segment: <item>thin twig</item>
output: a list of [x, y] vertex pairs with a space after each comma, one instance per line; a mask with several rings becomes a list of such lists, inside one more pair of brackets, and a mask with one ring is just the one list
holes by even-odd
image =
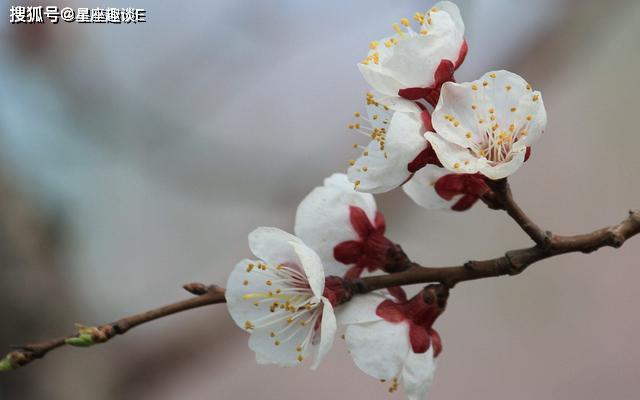
[[[544, 259], [572, 252], [589, 253], [606, 246], [618, 248], [629, 238], [640, 233], [640, 210], [630, 211], [627, 218], [615, 226], [604, 228], [585, 234], [570, 236], [549, 236], [547, 245], [509, 251], [502, 257], [481, 261], [470, 261], [461, 266], [441, 267], [437, 268], [421, 266], [406, 259], [409, 267], [406, 271], [391, 274], [367, 277], [353, 280], [345, 280], [344, 284], [359, 294], [379, 289], [413, 284], [439, 282], [451, 288], [459, 282], [499, 276], [519, 274], [532, 264]], [[184, 285], [188, 291], [198, 294], [203, 292], [203, 287], [208, 289], [197, 297], [121, 319], [113, 323], [94, 328], [80, 328], [85, 335], [90, 335], [89, 343], [93, 344], [105, 342], [117, 335], [121, 335], [133, 328], [150, 321], [191, 309], [225, 302], [224, 289], [214, 286], [207, 287], [201, 284]], [[78, 339], [83, 333], [78, 333], [47, 341], [21, 346], [6, 356], [0, 363], [0, 370], [14, 369], [43, 357], [52, 350], [68, 344], [69, 340]]]
[[81, 339], [83, 334], [87, 336], [85, 346], [106, 342], [118, 335], [122, 335], [128, 331], [142, 324], [177, 313], [201, 307], [225, 302], [224, 289], [217, 286], [209, 286], [205, 292], [198, 296], [120, 319], [114, 322], [96, 327], [80, 327], [80, 331], [76, 333], [41, 342], [18, 346], [2, 360], [2, 370], [13, 369], [23, 366], [43, 357], [50, 351], [68, 344], [74, 344], [70, 341]]
[[538, 246], [545, 248], [550, 247], [551, 234], [542, 230], [539, 226], [530, 219], [514, 200], [510, 188], [508, 181], [505, 177], [504, 179], [494, 180], [487, 179], [486, 182], [493, 192], [490, 195], [493, 206], [505, 210], [529, 236]]

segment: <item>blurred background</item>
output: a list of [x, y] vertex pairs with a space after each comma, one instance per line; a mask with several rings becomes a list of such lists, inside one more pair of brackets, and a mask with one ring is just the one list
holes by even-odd
[[[249, 255], [245, 236], [256, 226], [275, 226], [291, 231], [296, 204], [329, 173], [346, 169], [354, 137], [345, 127], [355, 110], [362, 110], [366, 86], [355, 65], [367, 51], [369, 41], [388, 35], [391, 23], [431, 6], [431, 2], [376, 0], [359, 1], [231, 0], [176, 2], [66, 1], [61, 7], [146, 7], [148, 23], [133, 25], [9, 25], [8, 2], [0, 13], [0, 348], [71, 332], [74, 322], [95, 325], [189, 296], [179, 286], [191, 280], [224, 284], [234, 262]], [[549, 119], [546, 136], [534, 149], [532, 159], [510, 180], [519, 203], [538, 223], [557, 233], [581, 233], [622, 220], [629, 208], [640, 208], [638, 106], [640, 59], [640, 2], [582, 0], [460, 1], [470, 52], [456, 79], [471, 81], [490, 69], [509, 69], [522, 75], [543, 93]], [[640, 386], [639, 314], [640, 242], [636, 237], [619, 250], [603, 249], [591, 255], [568, 255], [541, 262], [520, 276], [463, 283], [453, 290], [447, 313], [436, 323], [445, 344], [430, 399], [637, 399]], [[387, 386], [365, 376], [351, 362], [343, 343], [338, 343], [318, 371], [257, 366], [243, 334], [232, 323], [223, 305], [194, 311], [143, 326], [105, 345], [89, 349], [62, 348], [27, 368], [0, 375], [0, 399], [154, 399], [388, 399]], [[427, 265], [447, 265], [496, 256], [530, 242], [506, 215], [479, 205], [464, 214], [428, 212], [417, 207], [400, 190], [377, 197], [380, 209], [386, 214], [391, 238], [402, 244], [411, 257]]]

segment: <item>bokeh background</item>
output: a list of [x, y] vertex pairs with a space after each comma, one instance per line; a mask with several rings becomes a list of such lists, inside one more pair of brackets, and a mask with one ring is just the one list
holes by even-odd
[[[31, 26], [9, 25], [7, 1], [0, 14], [0, 348], [72, 331], [74, 322], [94, 325], [188, 296], [179, 286], [190, 281], [223, 283], [235, 262], [249, 254], [245, 236], [256, 226], [276, 226], [291, 231], [296, 204], [329, 173], [345, 169], [355, 137], [345, 127], [355, 110], [362, 110], [366, 86], [355, 66], [366, 52], [369, 41], [389, 34], [391, 23], [432, 5], [425, 1], [371, 0], [363, 1], [231, 0], [176, 2], [66, 1], [61, 7], [146, 7], [149, 23], [117, 26], [68, 24]], [[522, 75], [543, 93], [549, 119], [546, 136], [534, 149], [532, 159], [511, 180], [516, 197], [528, 213], [544, 227], [558, 233], [580, 233], [621, 220], [629, 208], [640, 207], [638, 107], [640, 103], [640, 2], [583, 0], [483, 1], [460, 0], [470, 51], [457, 80], [474, 80], [487, 70], [506, 68]], [[640, 244], [634, 239], [619, 250], [603, 249], [589, 256], [569, 255], [542, 262], [520, 276], [464, 283], [454, 289], [447, 313], [436, 323], [445, 345], [430, 399], [452, 399], [636, 399], [640, 390], [639, 304]], [[389, 399], [386, 386], [362, 374], [351, 362], [343, 343], [338, 343], [318, 371], [256, 366], [245, 337], [232, 323], [224, 306], [214, 306], [154, 322], [98, 348], [58, 350], [30, 367], [0, 376], [0, 399], [154, 399]], [[402, 244], [413, 258], [429, 265], [448, 265], [500, 255], [506, 250], [528, 245], [528, 239], [507, 216], [480, 205], [463, 214], [429, 212], [417, 207], [400, 191], [378, 196], [379, 206], [387, 216], [390, 237]]]

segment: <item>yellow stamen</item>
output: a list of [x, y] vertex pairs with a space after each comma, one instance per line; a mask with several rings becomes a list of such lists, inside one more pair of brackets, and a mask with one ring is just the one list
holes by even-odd
[[401, 29], [399, 25], [397, 23], [393, 23], [395, 24], [392, 24], [392, 28], [402, 37], [404, 37], [404, 33]]

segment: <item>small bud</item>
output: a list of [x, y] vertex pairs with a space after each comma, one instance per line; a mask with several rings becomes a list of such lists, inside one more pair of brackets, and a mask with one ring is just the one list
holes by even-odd
[[382, 270], [388, 273], [395, 273], [405, 271], [409, 269], [413, 265], [406, 254], [403, 250], [400, 245], [395, 245], [391, 244], [387, 251], [386, 258], [386, 262]]
[[65, 342], [68, 345], [79, 347], [89, 347], [95, 344], [101, 343], [106, 341], [110, 338], [105, 330], [107, 328], [88, 327], [80, 324], [76, 324], [78, 330], [78, 334], [74, 337], [66, 339]]
[[0, 361], [0, 372], [3, 372], [12, 370], [16, 368], [11, 361], [9, 356], [7, 356], [1, 360]]
[[207, 293], [207, 286], [201, 283], [190, 283], [184, 285], [183, 288], [187, 291], [195, 295], [202, 295], [206, 293]]
[[434, 304], [440, 309], [439, 312], [443, 312], [446, 307], [449, 294], [449, 289], [446, 285], [440, 284], [431, 284], [424, 287], [422, 293], [425, 303], [430, 304]]
[[80, 333], [82, 334], [78, 334], [78, 336], [67, 339], [65, 340], [65, 344], [77, 347], [89, 347], [95, 344], [92, 335], [87, 333]]

